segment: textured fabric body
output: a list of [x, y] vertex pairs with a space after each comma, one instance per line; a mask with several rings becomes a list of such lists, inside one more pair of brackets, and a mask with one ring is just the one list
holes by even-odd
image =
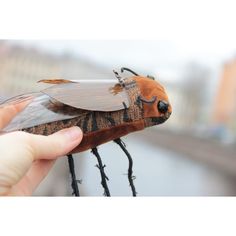
[[[40, 125], [25, 129], [24, 131], [36, 134], [49, 135], [62, 129], [67, 128], [73, 126], [78, 126], [83, 130], [84, 136], [82, 142], [77, 149], [72, 152], [83, 151], [92, 148], [106, 142], [110, 141], [134, 131], [144, 129], [143, 114], [143, 110], [142, 103], [138, 102], [138, 98], [140, 95], [140, 91], [135, 80], [133, 78], [129, 78], [125, 80], [125, 88], [128, 94], [130, 101], [130, 105], [128, 109], [126, 104], [124, 104], [124, 109], [119, 111], [109, 112], [94, 111], [90, 111], [79, 109], [75, 109], [79, 112], [78, 117], [70, 119], [59, 121], [49, 123]], [[92, 94], [91, 97], [92, 100]]]
[[84, 133], [83, 139], [79, 146], [74, 149], [71, 153], [75, 153], [87, 150], [113, 140], [126, 135], [132, 132], [143, 130], [145, 127], [144, 120], [140, 120], [138, 121], [130, 122], [121, 124], [116, 126], [85, 134]]

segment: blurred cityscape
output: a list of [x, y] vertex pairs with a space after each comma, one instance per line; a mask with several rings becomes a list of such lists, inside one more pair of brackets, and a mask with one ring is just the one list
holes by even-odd
[[[176, 77], [181, 77], [177, 80], [171, 80], [163, 76], [157, 77], [167, 90], [173, 109], [173, 113], [169, 120], [163, 125], [130, 135], [124, 138], [129, 150], [133, 155], [135, 164], [134, 171], [137, 177], [136, 182], [138, 192], [140, 196], [177, 195], [236, 195], [236, 73], [236, 58], [231, 57], [215, 69], [198, 61], [186, 60], [183, 69]], [[40, 90], [43, 85], [36, 82], [42, 79], [51, 78], [80, 79], [114, 79], [112, 68], [105, 64], [98, 63], [83, 56], [64, 51], [59, 54], [33, 45], [22, 44], [15, 41], [1, 40], [0, 45], [0, 101], [15, 95]], [[110, 186], [114, 196], [130, 196], [126, 175], [127, 163], [124, 157], [117, 158], [123, 154], [118, 148], [114, 157], [114, 144], [105, 144], [101, 148], [108, 175], [110, 179]], [[83, 195], [98, 196], [102, 194], [98, 172], [94, 167], [95, 161], [89, 152], [77, 154], [76, 162], [78, 178], [84, 179], [81, 188]], [[68, 170], [66, 159], [62, 158], [57, 163], [50, 174], [41, 185], [35, 195], [71, 195]], [[122, 56], [126, 56], [124, 51]]]

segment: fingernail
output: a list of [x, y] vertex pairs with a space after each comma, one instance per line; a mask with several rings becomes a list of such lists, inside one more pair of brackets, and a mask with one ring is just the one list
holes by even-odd
[[73, 141], [81, 137], [82, 133], [81, 129], [78, 127], [73, 127], [71, 128], [65, 129], [59, 132], [65, 133], [64, 134], [72, 141]]

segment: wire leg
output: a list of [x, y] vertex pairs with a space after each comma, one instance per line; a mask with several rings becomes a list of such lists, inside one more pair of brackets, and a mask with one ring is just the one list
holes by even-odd
[[135, 178], [135, 176], [133, 176], [133, 169], [132, 171], [133, 165], [133, 161], [131, 156], [127, 150], [125, 145], [123, 141], [119, 138], [114, 140], [113, 141], [119, 145], [126, 155], [128, 159], [129, 163], [128, 172], [128, 178], [132, 192], [133, 197], [136, 197], [136, 191], [133, 181]]
[[69, 168], [72, 180], [71, 184], [72, 190], [73, 188], [73, 193], [71, 193], [78, 197], [79, 196], [80, 196], [78, 185], [76, 178], [74, 164], [73, 156], [70, 154], [66, 156], [68, 157]]
[[95, 166], [100, 170], [101, 178], [101, 183], [104, 189], [104, 195], [108, 197], [112, 196], [110, 194], [110, 193], [107, 183], [106, 179], [107, 180], [109, 180], [104, 171], [105, 165], [103, 165], [101, 158], [96, 147], [94, 148], [92, 148], [92, 153], [96, 156], [98, 163], [99, 164]]

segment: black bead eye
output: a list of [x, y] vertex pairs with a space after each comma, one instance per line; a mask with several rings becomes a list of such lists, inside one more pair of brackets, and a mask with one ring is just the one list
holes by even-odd
[[169, 104], [165, 101], [159, 101], [158, 104], [158, 108], [159, 112], [164, 113], [166, 113], [168, 110]]

